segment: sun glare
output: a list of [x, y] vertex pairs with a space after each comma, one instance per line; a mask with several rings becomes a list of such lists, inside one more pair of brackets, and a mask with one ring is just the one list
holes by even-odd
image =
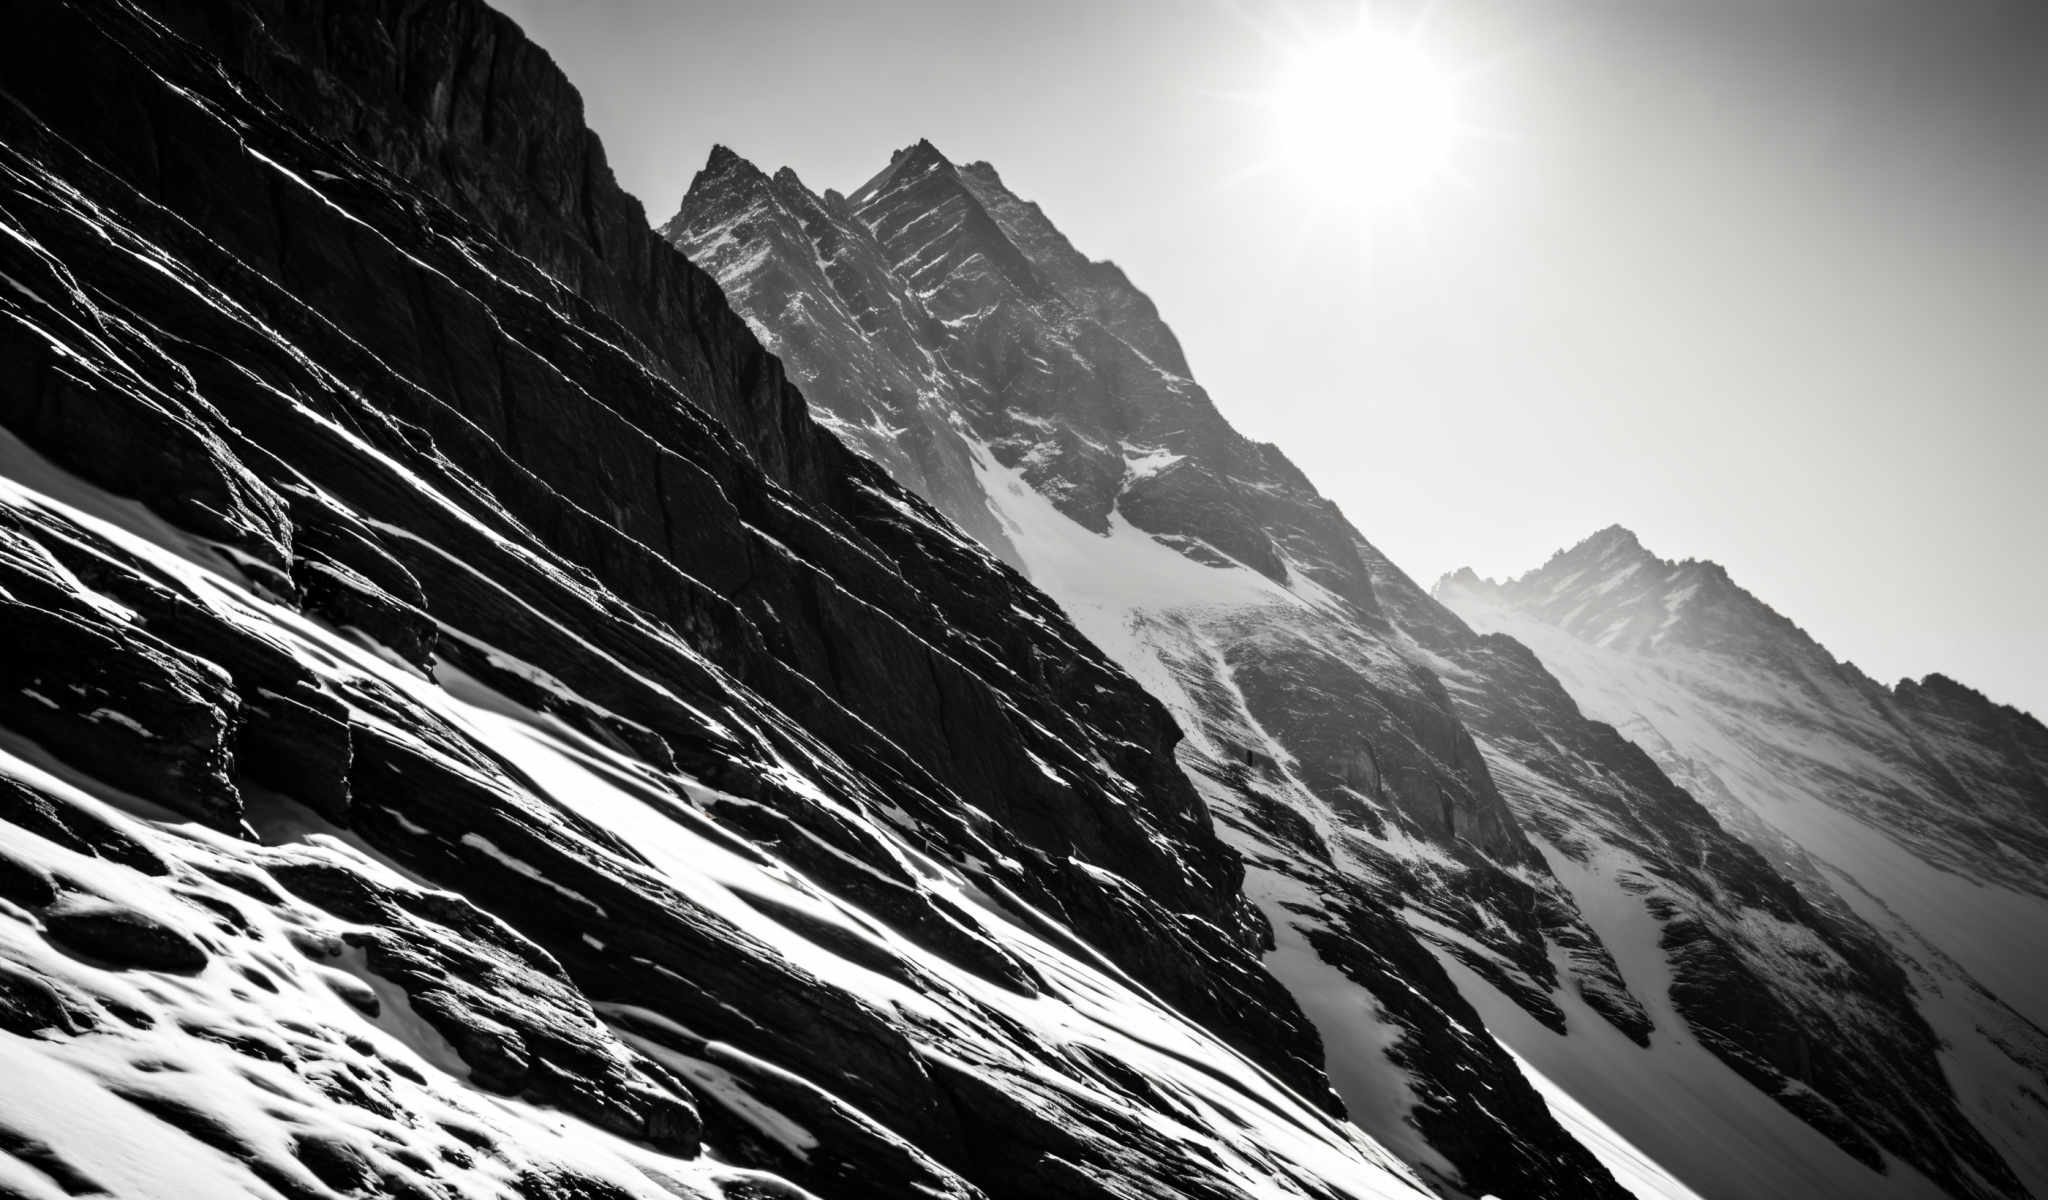
[[1461, 130], [1457, 78], [1432, 60], [1412, 39], [1390, 35], [1361, 25], [1344, 33], [1292, 48], [1263, 101], [1271, 120], [1276, 162], [1316, 189], [1336, 189], [1340, 194], [1325, 199], [1364, 204], [1374, 208], [1411, 202], [1449, 171]]

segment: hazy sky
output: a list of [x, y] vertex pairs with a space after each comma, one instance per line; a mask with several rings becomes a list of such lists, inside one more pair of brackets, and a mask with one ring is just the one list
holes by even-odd
[[[1458, 75], [1460, 116], [1483, 131], [1456, 141], [1452, 172], [1391, 212], [1338, 194], [1346, 171], [1265, 170], [1277, 141], [1269, 114], [1244, 98], [1270, 89], [1290, 46], [1336, 33], [1357, 5], [1259, 0], [948, 2], [941, 0], [496, 0], [565, 64], [625, 184], [664, 220], [715, 141], [769, 168], [789, 164], [814, 188], [858, 186], [899, 146], [927, 136], [958, 161], [987, 159], [1091, 255], [1115, 259], [1154, 297], [1219, 406], [1247, 434], [1280, 444], [1373, 540], [1424, 584], [1458, 564], [1492, 575], [1520, 573], [1602, 525], [1622, 522], [1665, 557], [1709, 557], [1838, 652], [1884, 680], [1938, 670], [2048, 716], [2048, 3], [2010, 0], [1435, 0], [1420, 38], [1429, 58]], [[1411, 30], [1420, 8], [1378, 5], [1375, 26]]]

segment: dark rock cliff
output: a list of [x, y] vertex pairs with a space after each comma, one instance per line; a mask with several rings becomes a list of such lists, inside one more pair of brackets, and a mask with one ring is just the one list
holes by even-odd
[[[293, 1195], [362, 1190], [608, 1196], [632, 1190], [599, 1169], [541, 1163], [517, 1121], [440, 1148], [443, 1164], [487, 1160], [496, 1184], [439, 1182], [402, 1132], [465, 1087], [564, 1112], [644, 1150], [694, 1162], [697, 1146], [833, 1195], [1229, 1195], [1256, 1173], [1304, 1195], [1336, 1195], [1342, 1176], [1407, 1188], [1332, 1120], [1314, 1032], [1258, 959], [1270, 936], [1202, 800], [1174, 764], [1175, 724], [1028, 585], [826, 431], [709, 279], [653, 234], [610, 174], [567, 81], [509, 21], [470, 0], [374, 3], [28, 0], [8, 11], [0, 121], [0, 380], [7, 472], [3, 572], [7, 837], [35, 851], [11, 880], [0, 1019], [60, 1060], [179, 1027], [168, 1000], [123, 993], [119, 970], [262, 974], [210, 1042], [289, 1070], [288, 1092], [356, 1035], [313, 1021], [285, 1048], [261, 994], [316, 979], [409, 1050], [304, 1100], [373, 1114], [384, 1143], [328, 1133], [279, 1158], [271, 1136], [121, 1074], [105, 1087]], [[83, 967], [40, 958], [45, 941], [78, 951]]]

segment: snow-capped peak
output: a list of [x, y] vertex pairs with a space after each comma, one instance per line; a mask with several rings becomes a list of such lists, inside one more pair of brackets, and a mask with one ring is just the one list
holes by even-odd
[[[1616, 725], [1821, 906], [1871, 922], [1914, 974], [1925, 1018], [1969, 1065], [1958, 1087], [1987, 1132], [2012, 1147], [2038, 1146], [2023, 1116], [2042, 1087], [2038, 1065], [2048, 1047], [2048, 988], [2033, 965], [2048, 957], [2048, 804], [2048, 727], [1939, 674], [1882, 688], [1706, 561], [1673, 562], [1621, 551], [1624, 531], [1607, 530], [1502, 586], [1456, 571], [1439, 582], [1436, 595], [1478, 629], [1511, 636], [1531, 647], [1588, 714]], [[2015, 1150], [2035, 1184], [2048, 1179], [2048, 1153]]]

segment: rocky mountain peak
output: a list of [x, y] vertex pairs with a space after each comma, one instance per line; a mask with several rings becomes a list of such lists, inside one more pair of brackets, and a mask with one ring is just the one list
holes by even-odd
[[934, 173], [956, 173], [956, 168], [949, 158], [929, 139], [919, 138], [916, 142], [892, 152], [887, 166], [854, 192], [855, 199], [871, 195], [893, 181], [898, 183]]
[[[688, 191], [689, 196], [716, 193], [735, 195], [752, 192], [765, 187], [770, 179], [753, 162], [722, 144], [714, 144], [704, 163], [693, 176]], [[679, 218], [671, 217], [670, 225]]]
[[1493, 580], [1478, 575], [1474, 569], [1469, 566], [1461, 566], [1442, 575], [1432, 591], [1440, 591], [1446, 588], [1489, 589], [1499, 587]]
[[1590, 535], [1580, 543], [1578, 549], [1594, 551], [1603, 555], [1614, 554], [1647, 554], [1637, 535], [1631, 530], [1616, 522]]
[[900, 158], [906, 161], [928, 161], [949, 166], [952, 162], [928, 138], [920, 137], [917, 141], [892, 155], [892, 159]]
[[1555, 574], [1562, 569], [1582, 571], [1592, 565], [1603, 571], [1619, 571], [1647, 565], [1669, 565], [1645, 547], [1638, 536], [1631, 530], [1617, 523], [1598, 530], [1567, 549], [1555, 553], [1547, 563], [1534, 574]]
[[723, 143], [714, 143], [709, 152], [703, 171], [717, 173], [733, 170], [758, 171], [753, 163]]
[[1452, 604], [1502, 604], [1539, 614], [1576, 635], [1601, 644], [1645, 651], [1667, 644], [1725, 643], [1735, 638], [1761, 645], [1797, 628], [1731, 582], [1723, 568], [1707, 560], [1667, 560], [1646, 547], [1632, 530], [1614, 523], [1555, 553], [1540, 567], [1498, 583], [1455, 572], [1438, 581], [1437, 598]]
[[[1869, 788], [1896, 794], [1898, 807], [1881, 818], [1896, 825], [1916, 825], [1924, 818], [1913, 814], [1940, 803], [1981, 804], [1986, 795], [2003, 792], [2016, 814], [2032, 803], [2019, 798], [2048, 778], [2048, 738], [2037, 721], [1939, 673], [1884, 686], [1835, 654], [1805, 629], [1737, 582], [1721, 564], [1705, 559], [1668, 560], [1643, 547], [1633, 533], [1617, 525], [1599, 531], [1526, 574], [1496, 585], [1456, 571], [1439, 582], [1435, 595], [1478, 628], [1503, 631], [1566, 652], [1549, 634], [1558, 632], [1599, 649], [1657, 662], [1689, 679], [1698, 674], [1726, 695], [1779, 693], [1804, 699], [1756, 724], [1826, 728], [1850, 752], [1892, 764], [1888, 774]], [[2036, 839], [2048, 834], [2016, 816], [1998, 837]], [[1964, 768], [1938, 762], [1959, 744], [1974, 744], [1974, 762]]]

